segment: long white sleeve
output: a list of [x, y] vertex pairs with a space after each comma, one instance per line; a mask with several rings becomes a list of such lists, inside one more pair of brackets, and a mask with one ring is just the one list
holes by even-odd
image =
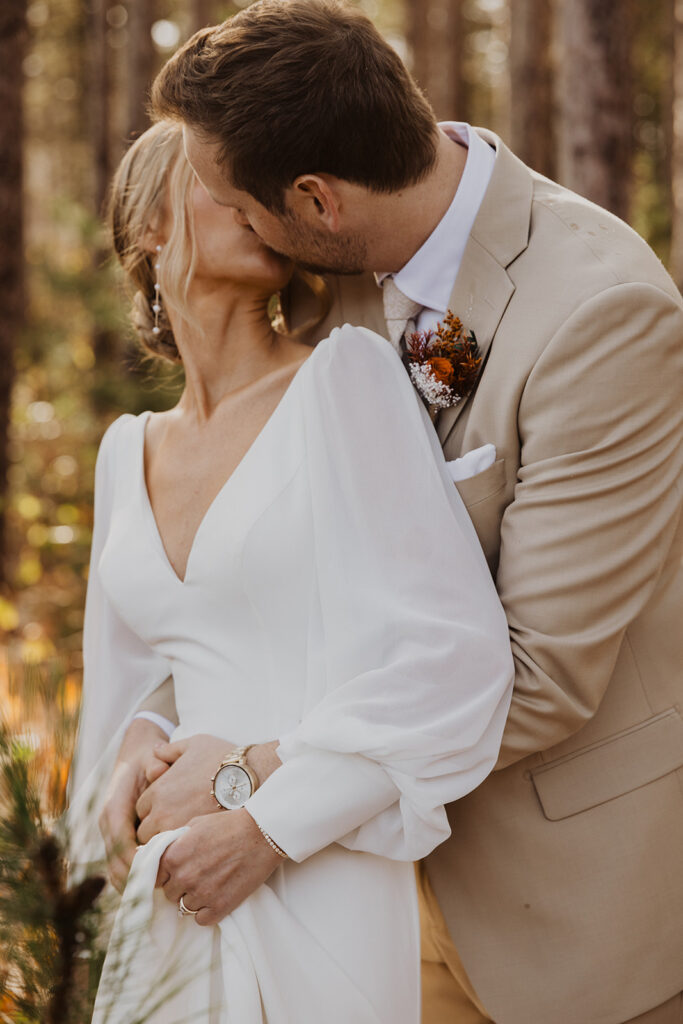
[[345, 326], [334, 333], [310, 362], [303, 390], [307, 457], [325, 654], [326, 695], [288, 735], [281, 737], [278, 753], [283, 762], [246, 805], [256, 820], [294, 860], [301, 860], [332, 842], [398, 859], [413, 860], [425, 855], [450, 834], [444, 806], [475, 788], [494, 767], [511, 695], [513, 671], [506, 620], [469, 517], [449, 477], [436, 435], [399, 359], [386, 341], [368, 330]]
[[120, 417], [106, 432], [99, 448], [95, 474], [94, 524], [86, 601], [83, 642], [84, 669], [82, 702], [76, 751], [69, 782], [70, 806], [67, 821], [74, 838], [73, 847], [80, 846], [79, 855], [87, 842], [89, 859], [94, 856], [91, 844], [98, 845], [99, 838], [93, 823], [125, 729], [142, 699], [170, 675], [169, 663], [146, 644], [123, 622], [107, 597], [100, 578], [99, 561], [108, 535], [116, 483], [116, 434], [127, 417]]

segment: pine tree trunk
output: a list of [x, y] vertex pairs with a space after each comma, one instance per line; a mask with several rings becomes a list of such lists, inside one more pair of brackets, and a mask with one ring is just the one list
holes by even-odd
[[536, 171], [549, 177], [555, 177], [555, 125], [553, 91], [553, 76], [551, 52], [552, 40], [552, 0], [510, 0], [511, 29], [510, 50], [511, 96], [511, 136], [512, 148], [519, 157]]
[[97, 216], [101, 215], [105, 201], [112, 170], [112, 158], [110, 140], [110, 56], [107, 41], [107, 29], [106, 14], [109, 0], [91, 0], [88, 11], [89, 21], [90, 58], [89, 63], [90, 95], [90, 131], [93, 156], [93, 191], [94, 209]]
[[462, 71], [463, 37], [462, 0], [407, 0], [407, 35], [412, 55], [412, 74], [427, 96], [439, 119], [467, 120]]
[[26, 40], [26, 0], [2, 0], [0, 7], [0, 155], [0, 223], [2, 227], [0, 234], [0, 326], [0, 583], [5, 582], [5, 508], [7, 491], [8, 437], [11, 397], [14, 378], [14, 354], [24, 322], [25, 294], [24, 279], [23, 232], [23, 117], [22, 99], [23, 77], [22, 66]]
[[671, 245], [670, 270], [679, 288], [683, 290], [683, 0], [673, 0], [673, 48], [671, 104], [672, 114], [671, 151], [672, 238]]
[[147, 106], [149, 98], [149, 90], [155, 71], [156, 57], [151, 34], [151, 29], [155, 19], [155, 0], [128, 0], [128, 20], [129, 40], [128, 55], [129, 59], [127, 88], [128, 92], [127, 138], [136, 137], [144, 131], [149, 125]]
[[[107, 12], [110, 0], [90, 0], [88, 7], [89, 65], [89, 128], [92, 156], [93, 190], [93, 213], [96, 218], [103, 218], [113, 167], [113, 159], [111, 137], [111, 53], [107, 38]], [[104, 368], [113, 358], [115, 342], [110, 332], [96, 326], [93, 332], [92, 341], [96, 364]], [[97, 248], [93, 253], [93, 264], [96, 270], [101, 266], [108, 256], [108, 251]]]
[[623, 218], [628, 216], [631, 178], [632, 134], [630, 112], [630, 35], [629, 0], [560, 0], [559, 25], [563, 53], [560, 78], [560, 180], [564, 184]]

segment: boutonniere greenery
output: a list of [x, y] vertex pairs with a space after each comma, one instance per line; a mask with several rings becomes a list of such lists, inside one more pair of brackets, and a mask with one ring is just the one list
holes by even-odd
[[474, 386], [481, 364], [481, 359], [475, 333], [466, 331], [461, 320], [449, 309], [443, 319], [434, 330], [413, 332], [407, 339], [405, 360], [411, 379], [418, 392], [434, 412], [456, 405], [468, 395]]

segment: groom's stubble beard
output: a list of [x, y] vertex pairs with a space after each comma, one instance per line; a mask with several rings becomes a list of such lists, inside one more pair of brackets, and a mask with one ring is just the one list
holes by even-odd
[[367, 242], [360, 234], [350, 232], [335, 234], [318, 231], [304, 223], [287, 208], [281, 219], [281, 223], [287, 235], [288, 243], [286, 248], [274, 247], [276, 251], [288, 257], [303, 269], [315, 274], [330, 273], [344, 275], [360, 275], [367, 269]]

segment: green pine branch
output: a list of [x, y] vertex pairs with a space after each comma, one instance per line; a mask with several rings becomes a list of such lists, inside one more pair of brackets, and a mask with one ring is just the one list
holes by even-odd
[[4, 725], [0, 727], [0, 1018], [21, 1024], [86, 1024], [90, 1019], [94, 989], [103, 957], [95, 945], [100, 915], [97, 899], [106, 880], [100, 876], [89, 877], [70, 885], [64, 849], [43, 820], [40, 797], [31, 774], [31, 750], [10, 735]]

